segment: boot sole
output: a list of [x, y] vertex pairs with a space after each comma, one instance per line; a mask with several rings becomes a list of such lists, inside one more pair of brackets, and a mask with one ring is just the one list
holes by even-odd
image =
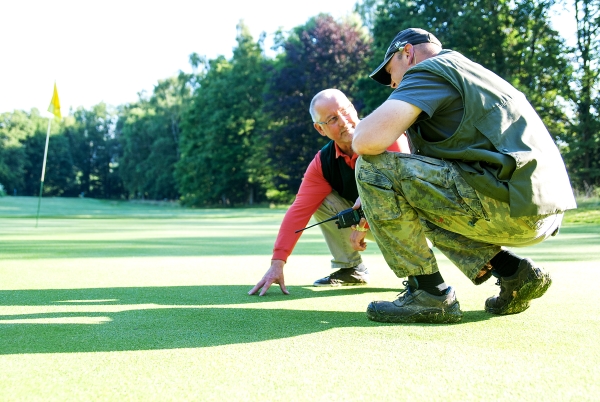
[[367, 281], [363, 283], [348, 283], [328, 284], [321, 284], [313, 283], [313, 286], [318, 287], [333, 287], [352, 286], [361, 286], [368, 285]]
[[552, 283], [551, 277], [546, 273], [542, 273], [541, 277], [524, 283], [520, 289], [516, 290], [516, 294], [513, 299], [505, 306], [501, 308], [493, 308], [485, 306], [486, 311], [493, 314], [503, 315], [516, 314], [524, 311], [528, 309], [530, 305], [530, 301], [534, 299], [539, 298], [544, 295]]
[[439, 324], [450, 323], [457, 323], [462, 320], [463, 314], [460, 308], [459, 302], [455, 302], [449, 309], [425, 309], [408, 316], [392, 315], [379, 313], [370, 303], [366, 313], [368, 319], [378, 322], [393, 323], [435, 323]]

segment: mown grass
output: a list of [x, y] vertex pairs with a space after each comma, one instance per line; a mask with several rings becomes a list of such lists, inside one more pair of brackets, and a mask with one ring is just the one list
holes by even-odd
[[267, 270], [272, 246], [284, 209], [186, 209], [171, 205], [152, 205], [82, 199], [43, 199], [39, 223], [35, 229], [36, 198], [0, 197], [0, 399], [8, 401], [37, 400], [65, 401], [168, 400], [345, 400], [531, 400], [595, 400], [600, 391], [596, 380], [600, 373], [600, 299], [596, 284], [600, 279], [600, 224], [572, 221], [568, 212], [559, 236], [539, 245], [516, 251], [543, 264], [552, 274], [554, 282], [547, 294], [521, 315], [498, 317], [483, 312], [483, 301], [498, 291], [492, 280], [475, 288], [443, 256], [439, 256], [440, 267], [447, 282], [456, 288], [465, 319], [458, 325], [391, 325], [368, 322], [363, 311], [372, 299], [393, 299], [402, 285], [387, 267], [374, 243], [363, 255], [373, 280], [369, 287], [336, 289], [312, 288], [312, 281], [329, 273], [329, 256], [318, 229], [304, 233], [285, 271], [290, 297], [273, 287], [264, 298], [246, 294]]
[[582, 198], [577, 199], [578, 209], [567, 211], [564, 222], [566, 223], [583, 224], [600, 224], [600, 198], [595, 197], [591, 198]]

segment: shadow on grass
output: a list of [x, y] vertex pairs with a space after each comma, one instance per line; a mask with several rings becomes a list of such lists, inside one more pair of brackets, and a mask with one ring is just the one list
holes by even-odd
[[64, 306], [125, 305], [129, 306], [153, 304], [165, 306], [200, 306], [246, 304], [259, 304], [263, 303], [288, 301], [301, 299], [383, 292], [391, 292], [390, 288], [360, 287], [326, 288], [302, 287], [296, 286], [290, 287], [291, 295], [283, 295], [280, 291], [278, 286], [274, 285], [264, 297], [250, 296], [246, 293], [253, 287], [250, 285], [217, 285], [213, 286], [182, 286], [160, 287], [126, 287], [104, 288], [64, 289], [8, 290], [0, 290], [0, 306]]
[[[370, 321], [366, 318], [364, 311], [356, 312], [282, 309], [269, 307], [271, 303], [298, 299], [386, 292], [391, 290], [386, 288], [332, 289], [315, 291], [311, 288], [294, 287], [290, 296], [275, 293], [262, 297], [246, 295], [249, 286], [212, 286], [208, 287], [159, 287], [0, 291], [0, 307], [12, 306], [23, 311], [32, 310], [37, 306], [49, 311], [0, 316], [0, 354], [45, 353], [58, 353], [147, 350], [204, 347], [255, 342], [299, 336], [344, 327], [373, 327], [387, 325]], [[469, 322], [485, 320], [492, 317], [482, 312], [465, 312], [464, 321]], [[431, 326], [427, 324], [406, 324], [412, 326]], [[85, 310], [74, 312], [74, 307]]]

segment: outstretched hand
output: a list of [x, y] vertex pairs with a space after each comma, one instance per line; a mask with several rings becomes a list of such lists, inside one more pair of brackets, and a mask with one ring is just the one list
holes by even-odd
[[287, 289], [285, 285], [283, 269], [285, 262], [282, 260], [272, 260], [271, 266], [259, 282], [247, 293], [250, 295], [254, 295], [260, 290], [259, 296], [264, 296], [272, 284], [278, 284], [283, 294], [289, 295], [289, 291]]

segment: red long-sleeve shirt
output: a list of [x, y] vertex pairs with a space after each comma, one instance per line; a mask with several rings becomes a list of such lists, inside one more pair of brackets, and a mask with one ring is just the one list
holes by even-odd
[[[309, 165], [306, 171], [295, 200], [286, 213], [282, 222], [274, 247], [272, 259], [287, 261], [301, 235], [304, 232], [295, 233], [295, 231], [306, 227], [310, 219], [320, 206], [325, 198], [332, 192], [332, 188], [328, 181], [323, 176], [319, 151]], [[342, 157], [348, 166], [354, 169], [358, 156], [356, 153], [351, 157], [343, 153], [335, 143], [336, 158]], [[396, 152], [400, 152], [401, 148], [397, 142], [388, 148], [388, 151]]]

